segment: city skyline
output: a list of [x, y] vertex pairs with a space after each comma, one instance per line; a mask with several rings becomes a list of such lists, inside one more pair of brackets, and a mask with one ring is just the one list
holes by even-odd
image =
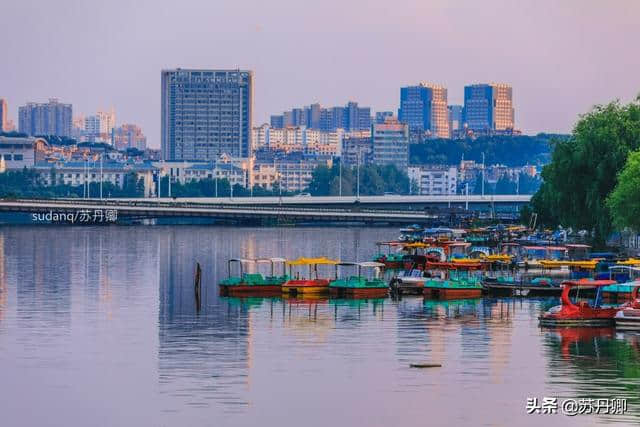
[[[159, 70], [172, 67], [251, 69], [256, 75], [253, 126], [270, 121], [269, 116], [296, 106], [318, 102], [324, 105], [345, 105], [350, 99], [371, 107], [373, 112], [398, 110], [397, 88], [421, 81], [437, 81], [448, 88], [448, 104], [463, 104], [463, 86], [478, 82], [508, 82], [518, 94], [513, 107], [518, 110], [517, 125], [525, 133], [570, 131], [578, 115], [587, 111], [595, 104], [615, 100], [628, 101], [640, 93], [640, 78], [632, 71], [640, 68], [640, 58], [605, 48], [620, 41], [640, 38], [640, 30], [633, 21], [640, 11], [638, 2], [622, 2], [615, 8], [593, 2], [569, 2], [544, 4], [529, 2], [462, 3], [454, 5], [437, 2], [427, 5], [409, 0], [392, 6], [374, 1], [361, 4], [355, 2], [339, 9], [324, 6], [288, 4], [286, 13], [279, 7], [266, 8], [264, 4], [215, 6], [191, 1], [192, 8], [140, 3], [132, 6], [111, 2], [109, 7], [72, 2], [70, 15], [50, 4], [29, 2], [5, 6], [6, 23], [0, 33], [7, 41], [27, 21], [32, 29], [18, 44], [8, 44], [2, 55], [13, 59], [11, 67], [0, 69], [0, 95], [9, 101], [9, 118], [17, 123], [17, 106], [56, 97], [72, 104], [77, 112], [97, 111], [102, 105], [116, 105], [121, 123], [137, 123], [147, 133], [150, 147], [160, 148], [160, 117]], [[308, 35], [305, 51], [317, 61], [297, 61], [292, 53], [300, 50], [299, 35]], [[501, 29], [488, 28], [482, 23], [496, 8], [501, 8]], [[82, 59], [74, 53], [88, 46], [102, 46], [94, 56]], [[333, 41], [346, 38], [352, 41], [345, 49], [333, 50]], [[57, 19], [59, 29], [54, 33], [45, 30], [50, 19]], [[394, 50], [394, 46], [411, 35], [407, 49]], [[127, 25], [130, 19], [148, 22], [141, 26]], [[60, 46], [64, 49], [38, 49], [46, 39], [46, 46]], [[424, 51], [425, 55], [405, 55], [411, 49]], [[40, 55], [21, 55], [26, 51], [39, 51]], [[203, 25], [213, 18], [215, 26]], [[169, 22], [176, 30], [167, 33]], [[376, 55], [383, 51], [385, 62]]]

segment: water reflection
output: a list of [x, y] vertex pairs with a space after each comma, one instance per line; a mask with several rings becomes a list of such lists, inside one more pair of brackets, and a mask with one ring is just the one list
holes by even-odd
[[[544, 330], [544, 345], [548, 354], [549, 382], [561, 388], [566, 398], [588, 398], [601, 399], [624, 398], [628, 400], [629, 412], [628, 420], [640, 420], [638, 413], [640, 402], [640, 336], [634, 333], [616, 332], [614, 328], [559, 328]], [[620, 421], [619, 415], [606, 418], [610, 421]]]
[[[640, 412], [640, 336], [607, 329], [540, 330], [536, 316], [555, 299], [488, 298], [469, 300], [433, 301], [417, 297], [359, 300], [256, 298], [219, 298], [216, 283], [227, 275], [227, 258], [326, 256], [347, 261], [368, 260], [375, 252], [374, 242], [396, 237], [394, 229], [272, 228], [180, 227], [21, 227], [0, 229], [0, 378], [11, 387], [0, 387], [0, 409], [8, 425], [48, 425], [53, 418], [68, 425], [93, 425], [98, 418], [108, 425], [296, 425], [327, 426], [340, 416], [340, 424], [381, 426], [464, 425], [590, 425], [602, 422], [637, 423]], [[620, 417], [527, 417], [523, 408], [528, 396], [629, 398], [629, 415]], [[193, 280], [196, 260], [202, 265], [202, 309], [196, 311]], [[441, 369], [411, 370], [410, 363], [441, 362]]]

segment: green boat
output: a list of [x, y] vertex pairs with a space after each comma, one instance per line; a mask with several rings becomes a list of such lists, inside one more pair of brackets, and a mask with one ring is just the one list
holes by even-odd
[[[441, 277], [433, 277], [425, 279], [424, 288], [424, 296], [432, 298], [445, 299], [477, 298], [481, 296], [483, 288], [481, 276], [474, 273], [472, 269], [464, 267], [468, 266], [451, 264], [446, 268], [441, 267]], [[434, 273], [439, 270], [433, 270]]]
[[[347, 297], [378, 298], [385, 297], [388, 292], [388, 286], [385, 281], [381, 278], [381, 272], [385, 265], [378, 262], [364, 262], [360, 263], [346, 262], [336, 264], [336, 275], [337, 279], [329, 283], [330, 295], [336, 297]], [[339, 273], [340, 267], [345, 268], [357, 269], [357, 275], [342, 277]]]
[[[285, 273], [285, 269], [286, 260], [282, 258], [270, 258], [268, 259], [230, 259], [228, 262], [228, 278], [223, 280], [219, 283], [220, 295], [225, 296], [280, 296], [282, 284], [289, 280], [289, 276]], [[264, 275], [258, 272], [252, 273], [245, 272], [245, 264], [250, 270], [252, 266], [258, 271], [260, 264], [270, 263], [271, 267], [270, 275]], [[231, 272], [233, 264], [237, 264], [239, 268], [239, 276], [232, 276]], [[282, 264], [282, 274], [276, 274], [276, 266]]]
[[640, 268], [626, 265], [616, 265], [609, 267], [609, 278], [623, 283], [607, 286], [602, 289], [603, 294], [603, 298], [614, 300], [625, 300], [630, 299], [634, 286], [637, 286], [638, 282], [637, 281], [640, 276]]

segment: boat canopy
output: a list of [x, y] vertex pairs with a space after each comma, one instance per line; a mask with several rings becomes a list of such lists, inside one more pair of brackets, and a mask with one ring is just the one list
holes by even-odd
[[629, 259], [622, 261], [617, 262], [617, 265], [622, 266], [640, 266], [640, 259], [634, 258], [629, 258]]
[[547, 268], [559, 268], [564, 266], [571, 267], [575, 267], [587, 269], [595, 269], [599, 261], [595, 260], [573, 261], [546, 260], [540, 260], [539, 262], [542, 267]]
[[381, 268], [385, 267], [385, 264], [377, 262], [362, 262], [358, 264], [358, 265], [362, 267], [368, 267], [373, 268], [378, 267], [376, 268]]
[[584, 279], [585, 278], [577, 280], [572, 280], [561, 282], [567, 287], [601, 287], [614, 285], [618, 283], [614, 280], [598, 280]]
[[[360, 264], [356, 262], [339, 262], [334, 265], [339, 266], [357, 266]], [[384, 265], [383, 263], [382, 265]]]
[[492, 261], [497, 261], [510, 262], [513, 257], [512, 255], [502, 254], [491, 254], [483, 258], [483, 260], [489, 261], [494, 262]]
[[611, 266], [608, 268], [611, 270], [631, 271], [640, 272], [640, 268], [630, 265], [621, 265], [621, 263], [617, 263], [619, 264]]
[[334, 265], [339, 263], [339, 261], [329, 259], [325, 257], [309, 258], [301, 257], [295, 260], [287, 261], [287, 265], [319, 265], [323, 264]]
[[453, 270], [458, 269], [477, 269], [482, 267], [482, 264], [477, 260], [463, 259], [467, 262], [429, 262], [425, 265], [427, 269], [449, 269]]
[[420, 242], [414, 242], [403, 245], [406, 248], [424, 248], [430, 246], [429, 244]]

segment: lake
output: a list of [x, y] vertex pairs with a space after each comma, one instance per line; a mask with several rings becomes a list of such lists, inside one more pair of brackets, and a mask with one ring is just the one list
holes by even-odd
[[[398, 230], [385, 228], [255, 228], [199, 226], [107, 226], [103, 227], [7, 226], [0, 228], [0, 412], [4, 426], [287, 426], [383, 426], [484, 425], [499, 426], [639, 424], [640, 420], [640, 335], [617, 333], [611, 328], [542, 330], [536, 320], [541, 311], [557, 303], [557, 299], [485, 299], [439, 302], [409, 296], [400, 300], [283, 300], [279, 298], [219, 298], [216, 283], [227, 276], [228, 258], [323, 256], [349, 261], [369, 261], [376, 251], [375, 241], [397, 239]], [[625, 415], [600, 415], [526, 414], [527, 398], [627, 398], [628, 409]], [[193, 295], [195, 262], [202, 265], [202, 307], [198, 313]], [[441, 363], [441, 367], [425, 369], [410, 368], [410, 363]]]

